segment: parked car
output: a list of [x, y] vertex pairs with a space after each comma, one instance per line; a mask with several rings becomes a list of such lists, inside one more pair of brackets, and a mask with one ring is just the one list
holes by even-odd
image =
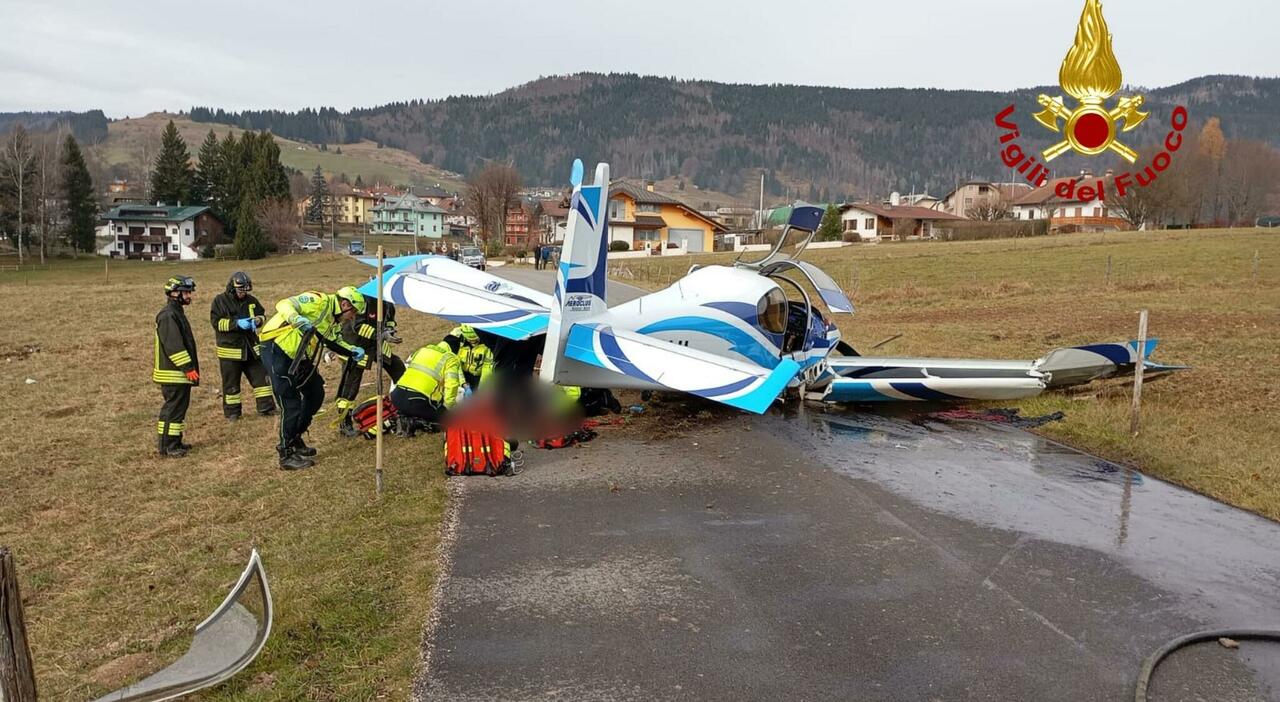
[[1271, 228], [1280, 227], [1280, 215], [1265, 215], [1257, 218], [1255, 222], [1255, 226], [1260, 227]]
[[364, 255], [365, 252], [363, 242], [362, 240], [354, 240], [349, 243], [349, 255]]
[[459, 260], [466, 265], [483, 271], [486, 267], [486, 258], [481, 250], [477, 247], [463, 247], [459, 252]]
[[305, 251], [319, 251], [323, 250], [323, 243], [319, 241], [306, 241], [301, 244], [300, 248]]

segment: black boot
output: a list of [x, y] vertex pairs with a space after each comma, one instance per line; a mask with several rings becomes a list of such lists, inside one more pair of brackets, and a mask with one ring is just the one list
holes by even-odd
[[161, 455], [178, 458], [185, 457], [188, 452], [188, 448], [184, 448], [180, 441], [179, 437], [168, 436], [163, 438], [163, 447]]
[[176, 440], [176, 445], [185, 451], [189, 452], [192, 448], [192, 445], [183, 442], [183, 435], [179, 434]]
[[315, 456], [317, 452], [315, 448], [307, 446], [303, 441], [301, 437], [297, 437], [290, 446], [292, 452], [306, 458], [310, 458]]
[[289, 471], [310, 468], [315, 464], [308, 457], [301, 456], [291, 450], [289, 450], [280, 454], [279, 467], [283, 470]]

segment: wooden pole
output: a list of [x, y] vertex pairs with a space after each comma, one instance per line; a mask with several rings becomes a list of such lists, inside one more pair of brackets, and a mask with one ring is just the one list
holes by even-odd
[[383, 398], [382, 337], [384, 314], [383, 294], [384, 278], [384, 247], [380, 244], [377, 249], [378, 270], [377, 275], [377, 330], [375, 337], [374, 365], [375, 369], [377, 402], [376, 407], [376, 423], [377, 429], [375, 447], [375, 486], [377, 498], [381, 498], [383, 491], [383, 436], [384, 432], [383, 419]]
[[109, 283], [109, 266], [110, 256], [104, 257], [104, 280]]
[[1134, 437], [1138, 436], [1140, 425], [1140, 409], [1145, 360], [1145, 347], [1147, 338], [1148, 310], [1140, 310], [1137, 356], [1132, 404], [1130, 432]]
[[36, 702], [37, 698], [33, 665], [26, 635], [22, 605], [13, 558], [7, 547], [0, 547], [0, 700], [7, 702]]
[[1106, 266], [1106, 284], [1109, 286], [1111, 282], [1112, 270], [1112, 255], [1108, 254]]
[[1253, 282], [1256, 283], [1258, 278], [1259, 270], [1260, 257], [1259, 256], [1259, 251], [1255, 249], [1253, 260], [1253, 267], [1252, 274]]

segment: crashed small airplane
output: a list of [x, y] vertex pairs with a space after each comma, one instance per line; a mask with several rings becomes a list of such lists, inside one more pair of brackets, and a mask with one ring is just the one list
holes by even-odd
[[[553, 296], [439, 256], [407, 256], [384, 260], [384, 299], [491, 334], [498, 344], [519, 349], [514, 355], [497, 351], [500, 366], [505, 355], [531, 371], [536, 354], [541, 353], [541, 379], [552, 383], [614, 389], [667, 390], [689, 393], [761, 414], [790, 387], [808, 398], [830, 402], [1008, 400], [1038, 395], [1041, 391], [1128, 373], [1140, 362], [1152, 374], [1179, 369], [1147, 360], [1157, 342], [1150, 339], [1140, 353], [1137, 342], [1107, 343], [1055, 349], [1036, 361], [1012, 361], [863, 357], [844, 341], [827, 315], [852, 314], [855, 308], [840, 287], [818, 267], [798, 259], [815, 234], [824, 210], [798, 202], [778, 242], [763, 260], [725, 265], [696, 265], [672, 286], [610, 308], [606, 302], [609, 166], [598, 163], [593, 184], [584, 184], [582, 162], [575, 161], [571, 178], [573, 189], [567, 230]], [[793, 236], [799, 241], [793, 256], [783, 256], [781, 251]], [[377, 297], [376, 279], [360, 288], [369, 297]], [[360, 260], [376, 267], [376, 258]]]

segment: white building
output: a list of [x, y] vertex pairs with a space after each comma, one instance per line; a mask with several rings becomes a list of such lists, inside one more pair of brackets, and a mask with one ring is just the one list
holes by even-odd
[[206, 245], [222, 243], [224, 227], [206, 206], [120, 205], [106, 212], [106, 232], [112, 239], [99, 250], [100, 254], [114, 257], [150, 260], [194, 260], [200, 258], [200, 252]]

